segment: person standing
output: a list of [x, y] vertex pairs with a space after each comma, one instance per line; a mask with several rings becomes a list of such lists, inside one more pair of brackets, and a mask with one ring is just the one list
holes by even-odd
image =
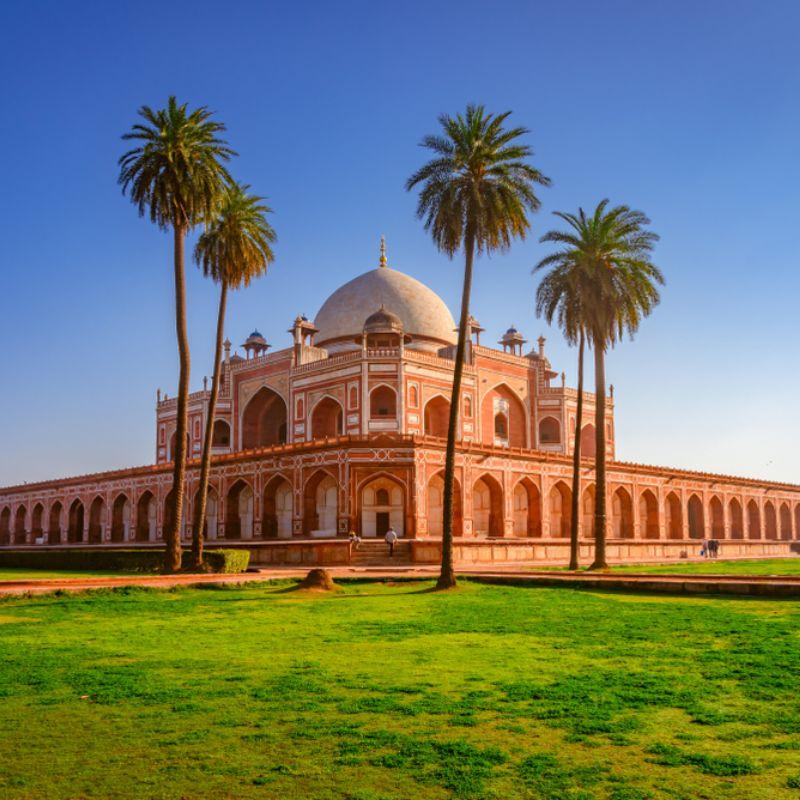
[[391, 525], [390, 526], [385, 535], [385, 540], [388, 546], [389, 553], [389, 557], [393, 557], [394, 549], [395, 544], [398, 538], [397, 534]]

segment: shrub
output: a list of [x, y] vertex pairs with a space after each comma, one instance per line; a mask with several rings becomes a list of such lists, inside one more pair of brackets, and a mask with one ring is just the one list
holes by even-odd
[[[0, 551], [0, 567], [35, 569], [97, 571], [103, 570], [140, 573], [160, 571], [163, 561], [163, 554], [161, 550], [149, 549], [133, 549], [129, 550], [117, 549], [79, 549], [52, 550]], [[215, 549], [205, 551], [204, 564], [204, 571], [218, 573], [237, 573], [245, 571], [248, 567], [250, 554], [248, 550]], [[183, 559], [184, 568], [188, 568], [191, 556], [190, 552], [184, 552]]]

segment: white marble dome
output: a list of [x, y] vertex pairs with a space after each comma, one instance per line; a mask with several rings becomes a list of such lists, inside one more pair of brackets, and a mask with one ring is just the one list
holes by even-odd
[[456, 342], [455, 322], [446, 304], [436, 293], [414, 278], [383, 265], [357, 277], [337, 289], [323, 304], [313, 323], [318, 330], [313, 343], [332, 352], [352, 348], [361, 335], [366, 319], [383, 305], [387, 311], [397, 316], [402, 322], [404, 332], [412, 337], [408, 347], [433, 351]]

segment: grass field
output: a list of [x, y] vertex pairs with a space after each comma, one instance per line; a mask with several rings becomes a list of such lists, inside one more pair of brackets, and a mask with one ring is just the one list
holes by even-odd
[[431, 593], [427, 583], [353, 584], [333, 596], [289, 592], [287, 585], [165, 591], [130, 589], [61, 597], [5, 598], [0, 604], [0, 797], [14, 798], [248, 798], [380, 800], [414, 798], [520, 798], [531, 800], [620, 800], [712, 798], [771, 800], [800, 797], [800, 607], [792, 602], [718, 598], [655, 597], [469, 584], [450, 594]]
[[[96, 577], [104, 577], [123, 576], [132, 577], [132, 572], [125, 573], [109, 571], [69, 570], [55, 570], [0, 567], [0, 581], [19, 581], [42, 580]], [[136, 573], [140, 575], [148, 573]]]
[[766, 575], [800, 575], [800, 558], [774, 558], [770, 559], [737, 560], [707, 559], [701, 562], [677, 562], [669, 564], [647, 565], [626, 565], [613, 567], [613, 572], [637, 572], [658, 574], [673, 573], [701, 574]]

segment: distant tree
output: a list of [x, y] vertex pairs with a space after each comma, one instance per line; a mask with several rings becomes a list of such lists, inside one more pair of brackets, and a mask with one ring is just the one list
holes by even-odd
[[595, 557], [590, 569], [607, 569], [606, 548], [606, 404], [605, 352], [626, 334], [632, 336], [660, 300], [658, 286], [665, 284], [662, 272], [651, 262], [651, 254], [659, 236], [646, 228], [651, 223], [645, 214], [624, 205], [608, 208], [609, 200], [602, 200], [590, 217], [580, 208], [577, 215], [558, 212], [557, 216], [567, 223], [568, 231], [550, 230], [540, 240], [557, 244], [562, 249], [539, 262], [538, 268], [553, 266], [555, 271], [575, 272], [576, 285], [580, 286], [580, 316], [585, 333], [594, 350], [596, 395], [595, 406], [596, 463], [595, 522]]
[[544, 317], [550, 325], [555, 319], [569, 345], [578, 345], [578, 377], [576, 419], [576, 427], [574, 437], [570, 537], [570, 552], [569, 569], [578, 570], [579, 560], [580, 479], [581, 436], [583, 413], [583, 399], [584, 353], [586, 337], [586, 321], [582, 310], [585, 304], [584, 295], [587, 290], [583, 267], [579, 258], [575, 258], [576, 251], [565, 250], [546, 257], [536, 265], [533, 272], [550, 267], [550, 271], [542, 278], [536, 294], [536, 315]]
[[201, 567], [203, 558], [203, 545], [215, 411], [219, 389], [225, 316], [228, 290], [248, 286], [252, 280], [265, 274], [269, 265], [275, 260], [271, 245], [276, 241], [276, 233], [265, 217], [272, 210], [262, 203], [263, 198], [248, 193], [249, 185], [232, 184], [226, 191], [219, 205], [217, 213], [198, 240], [193, 256], [206, 277], [210, 277], [220, 285], [212, 381], [204, 436], [199, 487], [193, 522], [192, 557], [194, 567]]
[[455, 448], [466, 343], [474, 256], [478, 254], [507, 250], [515, 238], [524, 239], [529, 228], [528, 213], [539, 209], [541, 203], [535, 193], [536, 185], [548, 186], [551, 181], [525, 160], [532, 154], [531, 148], [517, 141], [528, 132], [524, 127], [504, 128], [511, 111], [496, 115], [486, 113], [482, 105], [469, 105], [464, 114], [439, 116], [441, 134], [426, 136], [420, 144], [435, 156], [411, 176], [405, 185], [408, 191], [420, 186], [417, 214], [431, 234], [437, 248], [451, 258], [463, 247], [465, 262], [457, 348], [454, 368], [444, 474], [442, 561], [437, 587], [441, 590], [455, 586], [452, 531]]
[[137, 146], [123, 154], [119, 160], [119, 183], [138, 209], [140, 216], [146, 215], [163, 230], [172, 229], [174, 242], [175, 316], [180, 365], [177, 400], [176, 451], [173, 456], [172, 514], [165, 532], [165, 571], [176, 572], [181, 566], [180, 528], [183, 515], [185, 473], [187, 454], [187, 425], [190, 357], [186, 325], [185, 277], [184, 262], [185, 239], [190, 229], [202, 221], [210, 219], [230, 178], [224, 165], [235, 153], [218, 135], [225, 130], [225, 125], [212, 119], [206, 106], [190, 111], [171, 96], [165, 109], [155, 110], [143, 105], [138, 112], [143, 121], [135, 125], [121, 138], [136, 142]]

